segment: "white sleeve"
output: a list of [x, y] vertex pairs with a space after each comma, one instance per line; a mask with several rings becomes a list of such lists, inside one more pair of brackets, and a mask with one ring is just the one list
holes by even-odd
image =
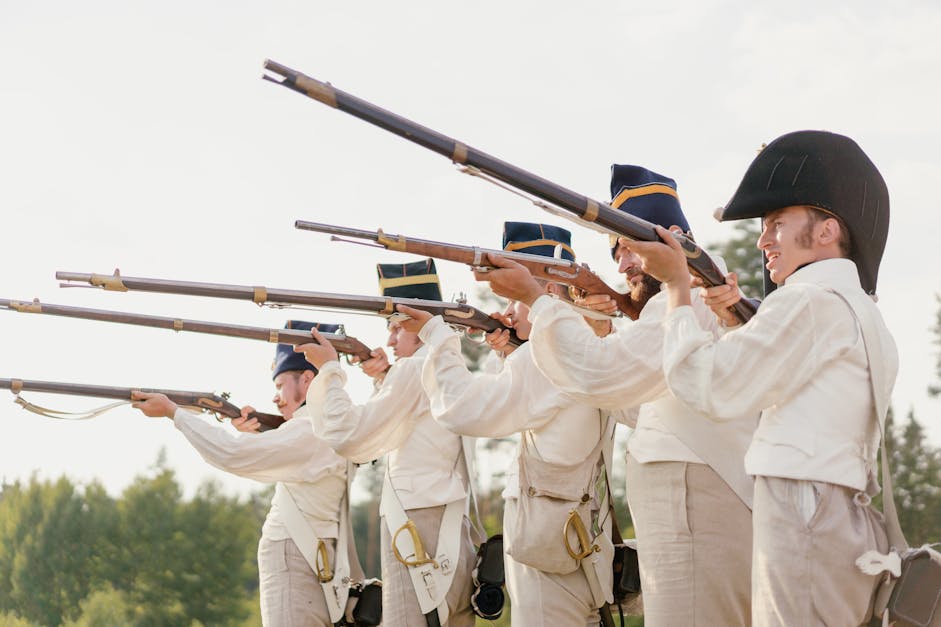
[[263, 482], [273, 482], [282, 481], [295, 482], [316, 480], [336, 464], [336, 457], [325, 454], [330, 451], [324, 442], [315, 437], [307, 425], [289, 420], [277, 429], [259, 433], [240, 433], [218, 424], [211, 423], [202, 416], [179, 408], [173, 416], [174, 424], [183, 434], [206, 462], [222, 470], [247, 478]]
[[534, 323], [529, 342], [536, 365], [552, 383], [582, 403], [604, 409], [617, 409], [637, 406], [661, 396], [666, 389], [661, 366], [661, 358], [663, 331], [661, 314], [666, 302], [659, 296], [648, 302], [638, 320], [627, 324], [616, 332], [602, 338], [597, 337], [580, 315], [563, 303], [547, 296], [540, 296], [531, 307], [530, 320]]
[[518, 348], [503, 361], [501, 372], [472, 373], [468, 370], [460, 350], [459, 338], [438, 316], [424, 325], [420, 335], [430, 349], [422, 371], [422, 382], [430, 400], [432, 415], [442, 426], [458, 434], [479, 437], [504, 437], [527, 429], [536, 428], [555, 417], [560, 409], [572, 402], [549, 383], [536, 367], [526, 346]]
[[320, 437], [341, 456], [357, 463], [366, 463], [400, 447], [410, 435], [418, 419], [425, 415], [427, 399], [422, 388], [420, 375], [423, 359], [414, 357], [397, 360], [368, 401], [361, 405], [354, 404], [345, 389], [346, 375], [337, 362], [327, 362], [308, 388], [307, 400], [315, 432]]
[[856, 341], [856, 328], [845, 307], [833, 299], [830, 305], [815, 292], [821, 288], [798, 286], [776, 291], [764, 301], [755, 316], [746, 324], [719, 337], [702, 329], [690, 306], [678, 307], [665, 320], [664, 372], [670, 389], [676, 397], [689, 406], [715, 420], [734, 419], [759, 412], [777, 403], [784, 403], [812, 380], [822, 365], [849, 350]]

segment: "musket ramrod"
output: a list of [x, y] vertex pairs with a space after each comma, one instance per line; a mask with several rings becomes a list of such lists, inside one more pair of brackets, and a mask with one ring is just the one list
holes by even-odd
[[[318, 80], [271, 60], [266, 60], [263, 67], [274, 75], [263, 75], [264, 79], [281, 85], [354, 116], [442, 155], [456, 163], [505, 183], [554, 205], [597, 228], [601, 228], [612, 234], [642, 241], [660, 241], [659, 236], [651, 223], [618, 210], [609, 204], [589, 198], [391, 112]], [[718, 266], [691, 238], [674, 233], [684, 250], [691, 273], [701, 278], [706, 287], [725, 284], [725, 278]], [[732, 307], [734, 314], [744, 323], [755, 313], [755, 305], [743, 298]]]

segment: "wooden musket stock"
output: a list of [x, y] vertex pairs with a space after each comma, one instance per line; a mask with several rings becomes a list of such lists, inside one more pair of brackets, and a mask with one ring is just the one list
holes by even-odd
[[[504, 326], [483, 312], [467, 304], [406, 298], [352, 295], [269, 288], [262, 286], [249, 286], [178, 281], [124, 276], [115, 271], [113, 275], [90, 274], [58, 271], [55, 277], [62, 281], [84, 283], [110, 291], [138, 291], [243, 300], [248, 300], [260, 305], [283, 306], [302, 306], [367, 312], [386, 317], [397, 315], [396, 306], [401, 304], [442, 316], [445, 322], [454, 326], [485, 331], [504, 330]], [[518, 346], [523, 343], [510, 328], [510, 343]]]
[[[155, 393], [164, 394], [172, 401], [181, 406], [197, 408], [230, 418], [240, 417], [240, 408], [228, 401], [226, 397], [210, 393], [143, 388], [129, 388], [16, 379], [0, 379], [0, 389], [9, 389], [15, 394], [26, 391], [122, 400], [131, 401], [133, 392]], [[282, 416], [253, 411], [248, 417], [258, 419], [261, 432], [279, 427], [284, 421]]]
[[[466, 264], [475, 267], [487, 267], [486, 254], [499, 255], [517, 262], [526, 267], [533, 276], [542, 280], [564, 284], [583, 294], [606, 294], [616, 302], [620, 311], [635, 320], [639, 315], [639, 309], [629, 294], [618, 293], [585, 265], [567, 259], [510, 251], [497, 250], [432, 241], [385, 233], [381, 230], [369, 231], [340, 226], [297, 220], [294, 226], [299, 229], [330, 234], [340, 242], [346, 237], [370, 241], [387, 249]], [[574, 298], [577, 294], [569, 294]]]
[[[579, 218], [616, 235], [642, 241], [660, 241], [653, 224], [618, 210], [606, 203], [589, 198], [391, 112], [318, 80], [271, 60], [266, 60], [263, 67], [276, 76], [264, 75], [264, 79], [284, 86], [325, 104], [338, 109], [447, 157], [455, 163], [474, 168], [487, 175], [554, 205]], [[691, 273], [701, 278], [706, 287], [725, 284], [725, 278], [715, 262], [690, 238], [675, 234], [685, 253]], [[755, 305], [744, 299], [732, 306], [733, 313], [744, 323], [755, 313]]]
[[[313, 340], [309, 332], [295, 329], [275, 329], [162, 317], [124, 312], [91, 309], [44, 303], [35, 300], [30, 302], [0, 299], [0, 308], [26, 313], [35, 313], [142, 326], [258, 340], [275, 343], [295, 345], [311, 343]], [[331, 343], [338, 352], [355, 356], [362, 360], [370, 359], [370, 349], [356, 338], [344, 334], [322, 333], [323, 337]]]

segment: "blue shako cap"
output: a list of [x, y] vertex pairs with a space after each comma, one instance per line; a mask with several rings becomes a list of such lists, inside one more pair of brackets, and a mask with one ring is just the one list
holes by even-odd
[[767, 213], [790, 206], [809, 205], [839, 217], [849, 230], [852, 251], [850, 257], [856, 264], [862, 288], [869, 294], [875, 293], [879, 268], [887, 239], [889, 223], [889, 197], [886, 184], [880, 172], [855, 141], [843, 135], [822, 131], [797, 131], [780, 136], [762, 149], [750, 165], [735, 193], [722, 211], [721, 221], [764, 217]]
[[411, 298], [438, 301], [442, 301], [440, 286], [433, 259], [429, 259], [405, 264], [377, 264], [377, 271], [379, 282], [380, 292], [382, 296]]
[[[294, 352], [294, 345], [278, 344], [272, 366], [272, 380], [284, 371], [297, 371], [310, 370], [317, 374], [317, 368], [307, 361], [302, 353]], [[322, 333], [337, 333], [340, 329], [340, 325], [334, 324], [315, 323], [303, 321], [290, 320], [285, 323], [284, 329], [304, 330], [308, 331], [315, 328]]]
[[[676, 183], [673, 179], [649, 170], [641, 166], [612, 164], [611, 169], [611, 205], [628, 214], [669, 229], [673, 225], [679, 226], [686, 233], [690, 233], [690, 227], [679, 202]], [[612, 237], [612, 257], [617, 246], [616, 238]]]
[[558, 226], [521, 222], [505, 222], [503, 236], [503, 250], [508, 251], [554, 257], [557, 247], [561, 247], [561, 258], [573, 261], [575, 260], [575, 254], [571, 246], [571, 233], [567, 230]]

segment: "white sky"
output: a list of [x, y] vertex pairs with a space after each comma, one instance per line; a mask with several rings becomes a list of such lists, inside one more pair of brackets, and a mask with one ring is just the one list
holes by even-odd
[[[403, 255], [328, 242], [325, 236], [293, 230], [299, 218], [498, 248], [504, 220], [559, 222], [513, 195], [456, 172], [446, 159], [260, 78], [262, 61], [269, 57], [594, 198], [607, 199], [610, 163], [637, 163], [676, 178], [685, 210], [700, 241], [714, 242], [731, 234], [731, 226], [714, 223], [711, 212], [729, 198], [760, 144], [788, 131], [815, 127], [848, 134], [861, 144], [889, 181], [893, 216], [888, 246], [880, 275], [881, 307], [900, 347], [901, 369], [894, 400], [898, 412], [914, 407], [936, 445], [941, 443], [937, 401], [926, 397], [937, 351], [929, 335], [941, 286], [929, 242], [941, 229], [937, 195], [927, 183], [941, 180], [941, 75], [941, 10], [936, 2], [788, 2], [786, 7], [764, 8], [764, 3], [708, 1], [659, 3], [655, 9], [630, 2], [235, 2], [0, 2], [0, 237], [1, 297], [276, 327], [289, 317], [347, 324], [348, 331], [373, 346], [385, 342], [383, 320], [322, 312], [266, 311], [244, 302], [57, 288], [55, 270], [107, 273], [117, 266], [127, 275], [369, 294], [376, 293], [374, 263], [407, 260]], [[40, 316], [0, 313], [0, 377], [232, 392], [234, 402], [269, 409], [271, 344]], [[161, 446], [189, 492], [205, 477], [217, 477], [233, 492], [258, 487], [207, 467], [170, 424], [124, 408], [87, 423], [66, 423], [34, 416], [5, 401], [0, 406], [0, 480], [67, 475], [83, 481], [99, 477], [114, 494], [152, 465]], [[615, 282], [603, 236], [572, 226], [577, 254]], [[464, 266], [438, 264], [446, 297], [475, 287]], [[34, 402], [72, 410], [94, 407], [97, 400], [33, 395]], [[354, 398], [365, 399], [369, 382], [358, 372], [351, 375]]]

